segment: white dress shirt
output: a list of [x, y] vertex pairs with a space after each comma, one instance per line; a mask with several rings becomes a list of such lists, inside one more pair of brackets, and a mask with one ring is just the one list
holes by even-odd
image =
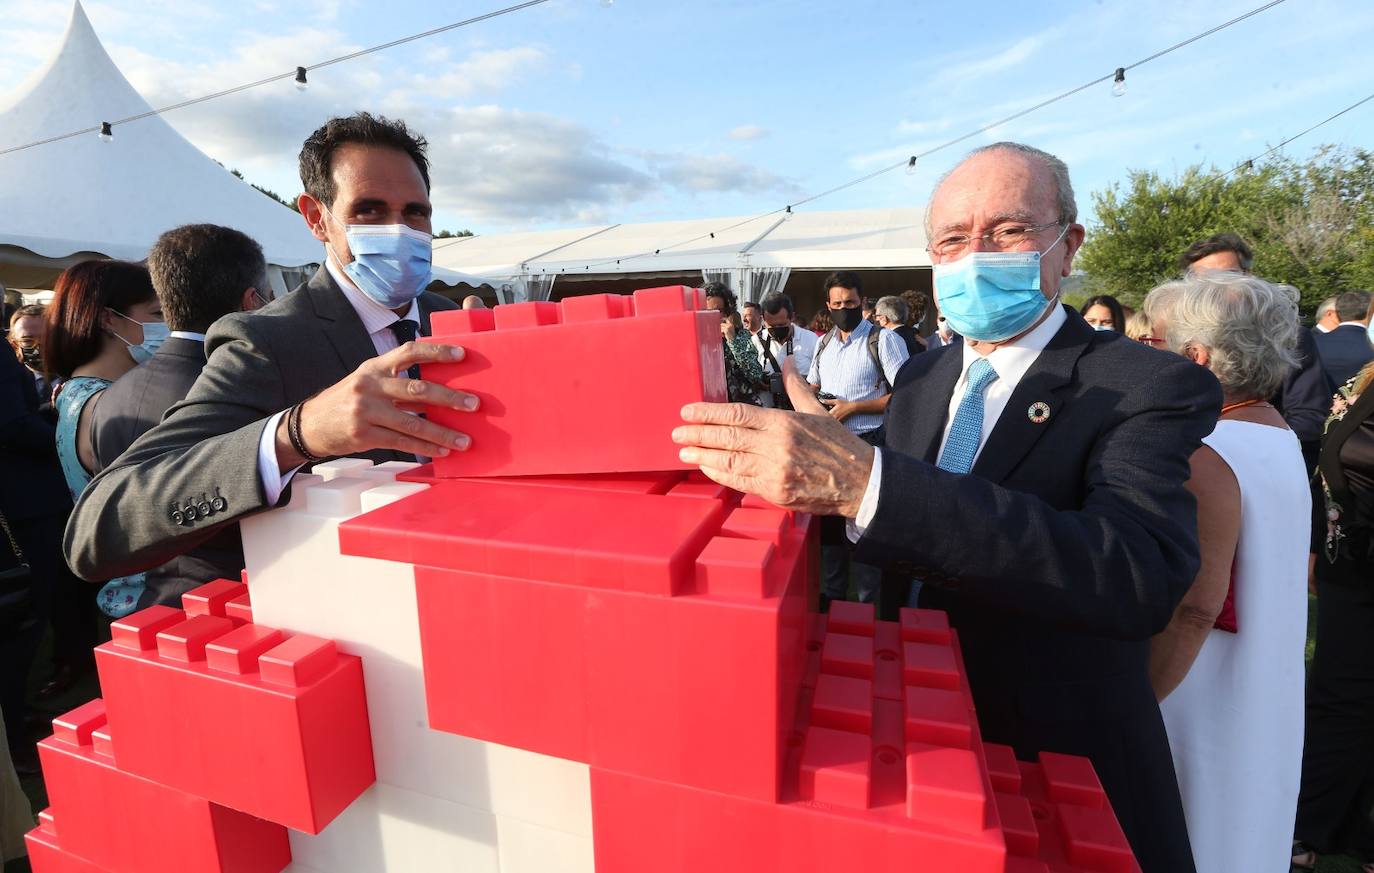
[[[397, 348], [400, 344], [390, 327], [397, 320], [405, 319], [420, 324], [418, 303], [413, 300], [404, 316], [398, 318], [395, 312], [365, 295], [330, 259], [326, 259], [325, 267], [359, 317], [379, 356]], [[284, 411], [269, 417], [259, 442], [258, 455], [259, 474], [269, 506], [275, 506], [286, 485], [300, 468], [299, 466], [283, 474], [276, 459], [275, 436]]]
[[[1001, 346], [985, 356], [999, 377], [984, 389], [984, 412], [979, 445], [974, 457], [975, 463], [1017, 386], [1049, 342], [1068, 320], [1062, 305], [1056, 300], [1050, 313], [1039, 325], [1013, 343]], [[881, 484], [882, 450], [875, 452], [871, 473], [855, 520], [848, 525], [848, 534], [851, 541], [857, 541], [875, 517], [878, 506]], [[950, 396], [946, 421], [936, 456], [937, 460], [942, 452], [967, 385], [969, 368], [981, 355], [965, 342], [963, 350], [962, 370]]]

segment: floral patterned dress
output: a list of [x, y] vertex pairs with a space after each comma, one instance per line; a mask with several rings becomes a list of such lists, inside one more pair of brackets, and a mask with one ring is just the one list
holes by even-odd
[[[108, 380], [95, 377], [73, 377], [62, 384], [55, 399], [58, 416], [56, 432], [57, 452], [73, 501], [77, 500], [92, 478], [79, 459], [76, 442], [78, 425], [82, 411], [89, 400], [112, 383]], [[97, 602], [102, 612], [117, 619], [135, 611], [140, 596], [145, 589], [144, 574], [139, 574], [111, 579], [98, 591]]]
[[723, 353], [725, 357], [728, 401], [758, 405], [757, 391], [763, 380], [763, 371], [748, 331], [738, 330], [733, 339], [723, 340]]

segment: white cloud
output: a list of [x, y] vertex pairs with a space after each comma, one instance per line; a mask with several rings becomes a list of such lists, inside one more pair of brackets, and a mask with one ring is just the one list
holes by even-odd
[[742, 125], [736, 127], [729, 131], [727, 135], [729, 139], [739, 141], [746, 141], [760, 139], [768, 136], [769, 132], [767, 129], [757, 125]]
[[725, 154], [708, 155], [678, 154], [676, 155], [652, 155], [651, 162], [656, 168], [659, 178], [676, 188], [695, 193], [722, 192], [767, 193], [794, 191], [794, 186], [775, 174]]

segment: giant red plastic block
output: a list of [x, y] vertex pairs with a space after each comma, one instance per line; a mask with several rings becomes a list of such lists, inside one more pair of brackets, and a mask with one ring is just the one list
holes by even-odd
[[1017, 762], [1007, 747], [982, 745], [970, 708], [956, 640], [942, 615], [906, 610], [901, 624], [874, 621], [871, 606], [833, 604], [832, 629], [822, 615], [811, 621], [810, 655], [783, 774], [780, 802], [593, 766], [592, 780], [597, 873], [628, 873], [639, 870], [804, 873], [849, 869], [895, 873], [916, 868], [1015, 873], [1137, 873], [1138, 869], [1089, 764], [1081, 758], [1046, 754], [1039, 765]]
[[285, 828], [127, 772], [119, 767], [111, 753], [115, 742], [107, 724], [104, 702], [100, 698], [54, 720], [54, 735], [38, 744], [52, 817], [61, 819], [61, 848], [113, 873], [278, 873], [292, 859]]
[[25, 840], [30, 868], [34, 873], [115, 873], [111, 870], [99, 866], [67, 850], [59, 843], [55, 818], [49, 810], [39, 813], [39, 826], [26, 834]]
[[471, 435], [470, 449], [434, 459], [434, 469], [440, 477], [511, 476], [677, 470], [687, 469], [670, 437], [686, 402], [726, 400], [719, 314], [705, 309], [698, 290], [675, 286], [636, 291], [632, 299], [611, 294], [572, 298], [559, 303], [523, 303], [497, 306], [494, 310], [438, 312], [432, 316], [432, 342], [463, 346], [466, 356], [459, 362], [421, 365], [423, 378], [477, 395], [481, 405], [474, 413], [431, 407], [429, 419]]
[[344, 553], [414, 563], [430, 726], [445, 731], [601, 766], [772, 800], [778, 795], [778, 778], [805, 657], [805, 596], [812, 578], [810, 518], [769, 509], [731, 510], [728, 497], [655, 495], [559, 489], [504, 481], [437, 481], [426, 491], [339, 525]]
[[227, 616], [233, 592], [220, 585], [192, 603], [226, 615], [204, 614], [188, 617], [182, 611], [159, 605], [133, 614], [112, 624], [112, 641], [97, 648], [96, 657], [110, 725], [118, 739], [114, 757], [119, 769], [268, 821], [316, 834], [375, 780], [361, 665], [358, 658], [337, 653], [332, 642], [235, 621]]

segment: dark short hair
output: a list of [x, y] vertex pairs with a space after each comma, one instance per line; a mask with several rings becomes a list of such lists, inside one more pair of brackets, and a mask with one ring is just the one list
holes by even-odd
[[741, 305], [741, 309], [747, 309], [752, 308], [759, 309], [761, 308], [759, 303], [754, 301], [746, 301]]
[[840, 287], [854, 290], [862, 299], [862, 282], [858, 274], [852, 271], [837, 271], [830, 274], [824, 279], [822, 291], [828, 301], [828, 295], [831, 288]]
[[47, 372], [68, 378], [78, 368], [92, 360], [100, 353], [103, 342], [102, 313], [107, 308], [126, 315], [132, 306], [154, 300], [156, 296], [148, 270], [142, 264], [113, 260], [92, 260], [79, 263], [65, 270], [56, 280], [52, 301], [46, 310], [42, 344], [44, 365]]
[[222, 316], [240, 310], [243, 293], [250, 287], [258, 288], [265, 299], [271, 291], [263, 287], [267, 265], [260, 245], [246, 234], [231, 228], [209, 224], [190, 224], [162, 233], [151, 249], [147, 263], [169, 329], [203, 333]]
[[1223, 232], [1199, 241], [1190, 246], [1179, 259], [1179, 270], [1187, 271], [1192, 264], [1209, 255], [1224, 252], [1234, 252], [1243, 271], [1250, 272], [1253, 262], [1253, 250], [1237, 233]]
[[428, 143], [424, 137], [410, 130], [404, 122], [365, 112], [359, 112], [349, 116], [331, 118], [306, 139], [299, 156], [299, 170], [304, 192], [326, 205], [332, 205], [337, 191], [332, 175], [332, 160], [335, 152], [343, 145], [354, 143], [366, 146], [392, 148], [406, 153], [415, 163], [423, 179], [426, 191], [430, 190], [429, 162], [426, 153]]
[[1079, 314], [1085, 316], [1088, 310], [1097, 304], [1109, 308], [1113, 321], [1113, 329], [1118, 333], [1125, 333], [1125, 317], [1124, 310], [1120, 302], [1112, 295], [1097, 295], [1090, 298], [1080, 306]]
[[737, 313], [737, 299], [733, 291], [724, 282], [714, 281], [704, 285], [704, 294], [706, 298], [717, 298], [723, 302], [722, 312], [727, 316]]
[[1371, 296], [1370, 292], [1361, 290], [1351, 290], [1342, 293], [1336, 297], [1335, 310], [1341, 322], [1357, 321], [1365, 318], [1370, 307]]
[[785, 309], [789, 318], [795, 318], [795, 309], [792, 300], [787, 294], [780, 292], [772, 292], [763, 298], [762, 308], [765, 313], [775, 315]]

